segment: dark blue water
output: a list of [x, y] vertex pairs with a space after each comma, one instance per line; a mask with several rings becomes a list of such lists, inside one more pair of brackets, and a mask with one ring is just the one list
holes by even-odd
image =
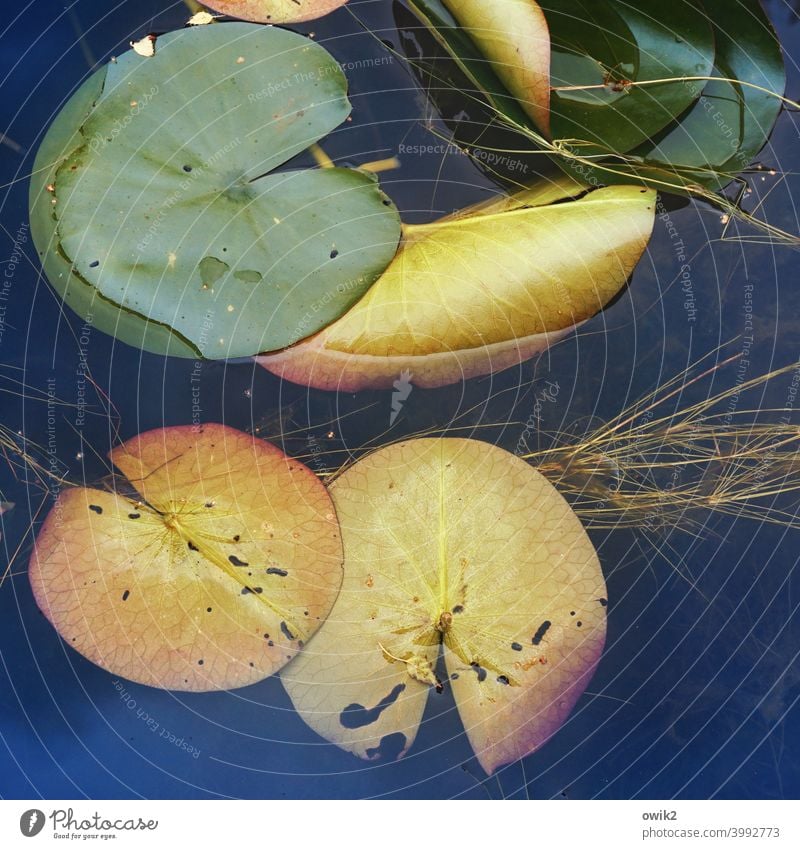
[[[25, 573], [33, 518], [43, 516], [43, 493], [0, 464], [0, 494], [17, 506], [4, 516], [0, 547], [12, 571], [0, 590], [0, 794], [4, 797], [393, 797], [672, 798], [796, 798], [800, 790], [800, 582], [798, 532], [742, 518], [706, 515], [697, 538], [678, 525], [653, 535], [629, 531], [593, 532], [609, 584], [609, 640], [598, 672], [565, 726], [541, 751], [487, 781], [474, 759], [448, 693], [432, 698], [415, 746], [401, 763], [365, 764], [316, 737], [295, 714], [277, 678], [228, 694], [176, 694], [125, 683], [122, 696], [113, 678], [66, 647], [35, 606]], [[42, 278], [27, 234], [27, 181], [36, 148], [49, 121], [92, 68], [126, 49], [131, 39], [183, 25], [186, 7], [153, 0], [118, 5], [89, 0], [67, 4], [38, 0], [5, 15], [0, 38], [2, 133], [0, 261], [4, 263], [3, 333], [0, 342], [0, 424], [42, 446], [72, 479], [94, 481], [108, 471], [101, 457], [115, 441], [158, 426], [192, 423], [191, 364], [138, 353], [94, 331], [82, 339], [81, 321], [65, 313]], [[393, 438], [452, 423], [513, 450], [546, 380], [560, 384], [557, 399], [544, 405], [542, 427], [579, 434], [591, 418], [603, 420], [719, 345], [752, 332], [746, 355], [748, 378], [800, 358], [800, 289], [797, 285], [797, 253], [785, 247], [723, 240], [719, 212], [681, 202], [668, 204], [677, 237], [663, 218], [629, 288], [609, 309], [543, 358], [496, 376], [438, 390], [414, 390], [391, 434]], [[317, 439], [331, 467], [386, 431], [391, 392], [344, 395], [303, 390], [246, 364], [215, 363], [202, 371], [203, 418], [268, 435], [299, 456]], [[304, 27], [347, 66], [355, 119], [324, 142], [333, 159], [354, 164], [394, 155], [401, 146], [437, 144], [427, 125], [444, 129], [408, 67], [345, 10]], [[426, 220], [483, 197], [493, 184], [485, 171], [453, 152], [401, 155], [402, 167], [383, 175], [383, 184], [409, 221]], [[750, 176], [749, 205], [778, 227], [799, 232], [793, 195], [800, 169], [797, 115], [786, 111], [760, 160], [766, 170]], [[768, 5], [787, 53], [790, 98], [800, 97], [798, 18], [789, 5], [779, 0]], [[408, 48], [414, 40], [397, 32], [392, 2], [351, 0], [352, 11], [395, 48]], [[740, 400], [753, 409], [786, 404], [792, 374]], [[82, 426], [76, 426], [78, 376], [85, 358], [97, 388]], [[687, 404], [737, 382], [736, 365], [685, 392]], [[176, 745], [149, 730], [147, 717], [183, 742]], [[689, 263], [692, 299], [688, 308], [681, 267]], [[685, 261], [676, 255], [676, 240], [685, 247]], [[48, 409], [48, 390], [59, 402]]]

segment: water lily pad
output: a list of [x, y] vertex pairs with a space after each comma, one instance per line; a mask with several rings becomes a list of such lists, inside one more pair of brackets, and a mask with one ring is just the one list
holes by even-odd
[[313, 730], [344, 749], [368, 760], [401, 756], [412, 746], [430, 693], [451, 687], [466, 733], [481, 765], [488, 773], [537, 749], [562, 725], [591, 678], [604, 646], [606, 592], [595, 550], [573, 511], [550, 483], [527, 463], [504, 450], [471, 439], [415, 439], [379, 450], [354, 464], [330, 486], [341, 525], [345, 552], [345, 576], [340, 593], [328, 619], [304, 651], [281, 677], [296, 708]]
[[550, 38], [547, 23], [539, 5], [531, 0], [494, 0], [489, 4], [480, 0], [444, 0], [444, 4], [452, 13], [489, 61], [493, 71], [540, 130], [548, 136], [550, 129]]
[[70, 647], [116, 675], [156, 687], [195, 691], [225, 689], [251, 684], [277, 671], [294, 656], [327, 616], [342, 579], [342, 547], [334, 508], [324, 487], [310, 470], [265, 442], [218, 424], [151, 431], [130, 440], [110, 453], [112, 461], [128, 480], [115, 491], [71, 487], [61, 494], [40, 531], [30, 563], [30, 579], [38, 605]]
[[204, 5], [226, 15], [260, 23], [278, 24], [300, 22], [320, 18], [343, 6], [348, 0], [213, 0]]
[[[551, 82], [554, 88], [551, 99], [552, 136], [557, 139], [580, 140], [595, 146], [582, 147], [580, 152], [587, 154], [593, 151], [624, 153], [661, 130], [696, 100], [704, 85], [704, 81], [680, 79], [710, 75], [714, 59], [714, 42], [710, 24], [701, 4], [681, 2], [665, 4], [659, 0], [645, 0], [632, 4], [618, 0], [540, 0], [550, 30], [552, 42]], [[670, 80], [656, 85], [634, 85], [653, 80]]]
[[415, 386], [434, 387], [508, 368], [534, 355], [603, 308], [622, 288], [642, 254], [651, 235], [655, 213], [655, 192], [637, 187], [613, 187], [594, 191], [576, 200], [567, 200], [585, 191], [572, 180], [565, 178], [447, 219], [410, 230], [396, 258], [367, 294], [343, 317], [316, 336], [279, 353], [258, 358], [259, 364], [293, 382], [330, 390], [355, 391], [366, 388], [390, 388], [401, 372], [410, 372]]
[[279, 348], [312, 334], [342, 314], [367, 289], [394, 256], [399, 235], [399, 215], [370, 174], [348, 169], [275, 170], [345, 120], [350, 110], [343, 73], [331, 56], [316, 43], [288, 31], [241, 23], [188, 28], [158, 38], [151, 58], [130, 51], [87, 81], [48, 131], [34, 167], [41, 174], [31, 185], [32, 232], [49, 280], [70, 306], [93, 312], [95, 326], [127, 342], [158, 353], [215, 358], [244, 356]]
[[478, 46], [441, 0], [408, 0], [407, 5], [453, 58], [460, 69], [475, 87], [475, 91], [481, 93], [498, 112], [511, 118], [517, 123], [525, 125], [531, 120], [498, 76], [490, 60], [483, 54]]
[[[694, 105], [652, 140], [632, 152], [647, 164], [634, 166], [637, 174], [689, 184], [703, 184], [718, 190], [747, 166], [766, 142], [780, 111], [786, 76], [780, 45], [769, 20], [757, 0], [704, 0], [704, 6], [714, 29], [716, 52], [713, 75], [719, 79], [709, 82]], [[655, 165], [662, 169], [661, 173], [648, 170], [647, 165]]]
[[[673, 78], [707, 76], [713, 67], [714, 45], [710, 24], [700, 4], [679, 3], [666, 6], [656, 0], [644, 0], [635, 6], [615, 0], [588, 3], [583, 0], [529, 0], [536, 13], [543, 12], [550, 38], [550, 128], [553, 139], [581, 142], [580, 152], [585, 155], [600, 152], [626, 152], [661, 130], [694, 102], [705, 84], [701, 81], [681, 81]], [[525, 46], [516, 43], [521, 31], [514, 15], [505, 14], [506, 38], [476, 44], [466, 33], [479, 22], [463, 16], [462, 3], [448, 2], [452, 15], [436, 0], [411, 0], [410, 6], [497, 110], [517, 123], [529, 124], [509, 88], [509, 66], [516, 67], [518, 60], [508, 57], [509, 45], [517, 47], [517, 56], [524, 55]], [[541, 78], [541, 51], [530, 57], [530, 73]], [[653, 86], [634, 86], [632, 82], [673, 79]], [[504, 25], [500, 15], [496, 25]]]

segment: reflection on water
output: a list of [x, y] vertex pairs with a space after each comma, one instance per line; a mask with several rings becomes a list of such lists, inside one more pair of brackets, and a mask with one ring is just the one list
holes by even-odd
[[[0, 650], [3, 659], [0, 710], [6, 747], [0, 755], [0, 796], [318, 797], [406, 796], [657, 797], [793, 797], [800, 789], [797, 647], [800, 639], [796, 534], [776, 525], [708, 514], [645, 533], [626, 530], [592, 532], [609, 582], [609, 639], [597, 674], [567, 723], [540, 752], [486, 782], [466, 741], [450, 694], [432, 695], [415, 747], [400, 763], [364, 764], [316, 737], [295, 714], [277, 678], [231, 693], [177, 695], [118, 681], [67, 649], [37, 610], [23, 571], [31, 542], [26, 529], [42, 507], [42, 490], [0, 467], [0, 497], [17, 505], [2, 517], [5, 558], [19, 551], [0, 593]], [[11, 24], [0, 45], [7, 73], [2, 168], [2, 253], [7, 271], [0, 292], [2, 423], [11, 439], [20, 430], [38, 445], [41, 467], [93, 481], [107, 473], [104, 454], [115, 440], [163, 425], [191, 423], [193, 414], [268, 436], [324, 474], [370, 445], [438, 429], [497, 442], [513, 452], [523, 437], [530, 451], [548, 447], [555, 431], [580, 436], [722, 344], [740, 359], [674, 399], [677, 408], [800, 358], [800, 307], [793, 252], [754, 241], [732, 221], [725, 230], [718, 211], [664, 198], [652, 243], [626, 291], [606, 311], [541, 358], [497, 375], [435, 390], [411, 388], [398, 411], [392, 391], [345, 394], [303, 390], [245, 363], [204, 363], [199, 376], [192, 361], [168, 361], [118, 345], [72, 315], [65, 315], [41, 278], [29, 240], [21, 238], [27, 221], [26, 174], [47, 121], [94, 65], [127, 48], [129, 40], [182, 25], [186, 7], [150, 1], [113, 10], [98, 0], [79, 0], [66, 15], [62, 5], [46, 0]], [[332, 159], [354, 165], [398, 154], [402, 167], [382, 174], [382, 184], [409, 221], [426, 221], [482, 198], [496, 189], [489, 163], [474, 162], [437, 136], [447, 131], [403, 60], [384, 46], [406, 49], [420, 39], [386, 2], [375, 0], [354, 7], [379, 38], [362, 31], [348, 10], [301, 27], [347, 64], [354, 118], [324, 142]], [[799, 230], [793, 199], [798, 163], [796, 115], [786, 111], [752, 174], [746, 204], [786, 230]], [[797, 405], [792, 373], [762, 388], [737, 394], [733, 411]], [[789, 56], [797, 57], [797, 9], [776, 1], [768, 4]], [[533, 178], [533, 156], [503, 162], [516, 180]], [[789, 97], [800, 95], [797, 68], [789, 62]]]

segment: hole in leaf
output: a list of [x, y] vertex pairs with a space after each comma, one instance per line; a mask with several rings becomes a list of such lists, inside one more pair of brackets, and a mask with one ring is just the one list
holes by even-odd
[[373, 708], [369, 709], [359, 704], [351, 704], [344, 708], [340, 715], [340, 723], [346, 728], [353, 729], [366, 726], [375, 722], [385, 710], [395, 702], [399, 696], [406, 688], [406, 684], [398, 684]]

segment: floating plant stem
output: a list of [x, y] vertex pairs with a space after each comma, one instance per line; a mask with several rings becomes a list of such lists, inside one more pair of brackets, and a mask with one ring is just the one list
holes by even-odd
[[[684, 529], [702, 524], [696, 519], [697, 511], [711, 511], [796, 528], [800, 527], [800, 518], [775, 499], [797, 498], [800, 488], [800, 427], [789, 422], [791, 409], [718, 411], [719, 407], [731, 398], [798, 369], [795, 363], [721, 391], [701, 401], [665, 415], [649, 415], [673, 397], [731, 362], [730, 358], [698, 374], [689, 369], [577, 442], [567, 444], [556, 435], [553, 447], [524, 455], [570, 499], [578, 515], [592, 527], [625, 527], [651, 529], [680, 522]], [[778, 421], [758, 421], [761, 415], [780, 415]]]
[[[793, 109], [800, 110], [800, 103], [767, 88], [750, 82], [739, 79], [705, 75], [703, 76], [672, 77], [657, 79], [631, 81], [627, 80], [623, 83], [625, 88], [642, 87], [679, 82], [683, 83], [695, 81], [710, 82], [725, 82], [755, 90], [781, 101], [783, 105], [792, 107]], [[610, 87], [608, 83], [601, 84], [552, 86], [550, 91], [585, 91], [597, 89], [606, 90]]]

